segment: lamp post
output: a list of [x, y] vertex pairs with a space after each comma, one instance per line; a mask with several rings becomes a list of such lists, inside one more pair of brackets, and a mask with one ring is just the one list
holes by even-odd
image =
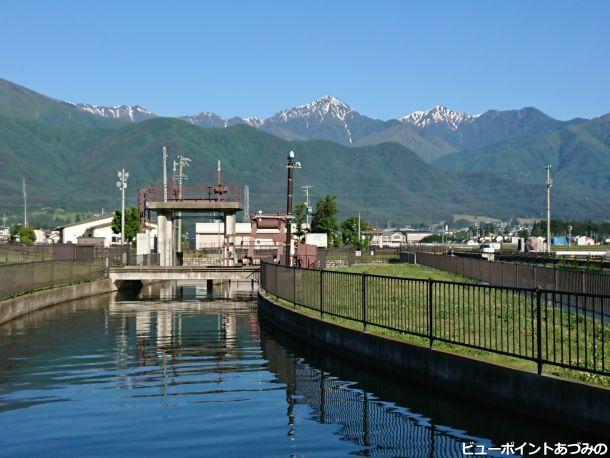
[[125, 190], [127, 187], [127, 180], [130, 174], [123, 169], [118, 172], [119, 181], [117, 181], [116, 185], [121, 191], [121, 244], [125, 244]]
[[301, 168], [300, 162], [294, 162], [294, 153], [291, 149], [288, 156], [288, 162], [287, 166], [288, 170], [287, 189], [287, 200], [286, 223], [286, 231], [285, 254], [285, 264], [290, 267], [291, 264], [291, 240], [292, 208], [293, 184], [294, 168]]

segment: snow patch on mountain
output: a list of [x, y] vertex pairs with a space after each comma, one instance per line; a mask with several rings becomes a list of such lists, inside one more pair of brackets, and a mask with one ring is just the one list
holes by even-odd
[[74, 106], [84, 111], [94, 115], [106, 118], [121, 119], [135, 122], [155, 117], [156, 115], [145, 108], [138, 105], [123, 105], [111, 107], [79, 103]]
[[446, 124], [451, 130], [457, 130], [462, 123], [471, 122], [475, 117], [465, 113], [456, 112], [446, 107], [440, 105], [425, 111], [417, 111], [402, 117], [398, 120], [404, 123], [411, 124], [417, 127], [422, 128], [435, 124]]

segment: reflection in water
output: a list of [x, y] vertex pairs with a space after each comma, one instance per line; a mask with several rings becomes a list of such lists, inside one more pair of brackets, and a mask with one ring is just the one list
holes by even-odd
[[296, 406], [305, 405], [311, 410], [310, 418], [323, 424], [332, 424], [339, 425], [340, 429], [337, 434], [343, 439], [361, 447], [358, 453], [367, 456], [463, 456], [461, 443], [474, 441], [480, 444], [491, 445], [490, 441], [467, 435], [458, 430], [434, 425], [428, 418], [377, 398], [372, 394], [355, 387], [353, 382], [346, 382], [324, 371], [313, 367], [300, 358], [292, 356], [287, 350], [277, 344], [274, 339], [262, 337], [263, 353], [268, 360], [270, 368], [286, 386], [287, 413], [292, 435], [299, 435], [299, 429], [295, 422], [293, 413]]
[[310, 455], [315, 456], [335, 456], [349, 454], [397, 456], [461, 456], [461, 443], [471, 440], [483, 445], [523, 437], [542, 437], [538, 426], [448, 399], [351, 367], [326, 354], [301, 345], [267, 326], [260, 329], [252, 289], [223, 286], [210, 293], [206, 286], [148, 285], [138, 299], [116, 294], [91, 298], [43, 310], [0, 327], [0, 442], [6, 455], [32, 455], [49, 454], [104, 456], [111, 454], [240, 456], [255, 451], [262, 456]]

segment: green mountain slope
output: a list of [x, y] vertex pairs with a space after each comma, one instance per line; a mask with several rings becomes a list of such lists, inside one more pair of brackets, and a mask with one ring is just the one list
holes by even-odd
[[0, 78], [0, 115], [12, 118], [35, 120], [61, 128], [98, 127], [113, 127], [123, 124], [123, 122], [111, 119], [102, 118], [85, 112], [68, 103], [51, 98], [35, 92], [11, 82]]
[[[79, 210], [83, 209], [116, 208], [119, 194], [115, 187], [117, 169], [124, 168], [130, 172], [128, 194], [130, 202], [135, 203], [137, 188], [159, 181], [161, 176], [161, 147], [167, 146], [171, 157], [183, 153], [192, 159], [192, 166], [186, 170], [192, 183], [214, 183], [216, 160], [221, 159], [226, 182], [249, 184], [251, 191], [251, 210], [279, 211], [284, 208], [286, 187], [286, 154], [293, 149], [304, 167], [296, 172], [295, 189], [306, 184], [313, 186], [314, 198], [334, 193], [345, 216], [359, 211], [367, 218], [382, 224], [386, 221], [405, 222], [436, 221], [449, 218], [454, 214], [482, 214], [502, 217], [538, 215], [544, 206], [542, 185], [515, 186], [510, 182], [487, 175], [458, 174], [441, 170], [422, 161], [415, 153], [396, 143], [388, 143], [354, 148], [323, 141], [285, 141], [244, 124], [225, 129], [201, 128], [176, 119], [159, 118], [114, 129], [57, 129], [36, 121], [0, 118], [0, 207], [17, 209], [21, 204], [20, 177], [26, 175], [31, 205], [58, 206]], [[598, 207], [582, 205], [567, 196], [563, 216], [581, 217]]]
[[572, 125], [542, 136], [524, 136], [479, 149], [463, 151], [437, 160], [436, 164], [448, 170], [459, 171], [474, 171], [484, 173], [496, 173], [515, 181], [529, 183], [544, 183], [546, 176], [544, 168], [547, 164], [552, 164], [555, 188], [584, 200], [601, 201], [606, 199], [605, 193], [610, 189], [610, 115], [606, 115], [588, 122]]

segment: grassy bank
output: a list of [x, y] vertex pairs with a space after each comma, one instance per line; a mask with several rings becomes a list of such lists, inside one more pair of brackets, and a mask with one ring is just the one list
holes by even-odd
[[442, 281], [449, 281], [474, 283], [475, 281], [459, 275], [420, 265], [416, 265], [405, 263], [387, 264], [381, 263], [369, 264], [357, 264], [347, 267], [339, 267], [331, 270], [343, 272], [358, 273], [365, 273], [373, 275], [383, 275], [387, 276], [420, 279], [430, 279]]

